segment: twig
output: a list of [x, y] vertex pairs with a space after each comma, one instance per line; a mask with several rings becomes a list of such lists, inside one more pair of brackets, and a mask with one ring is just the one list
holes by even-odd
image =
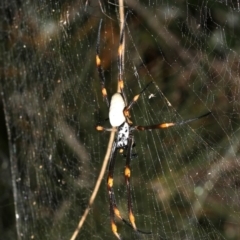
[[79, 232], [82, 227], [91, 208], [96, 196], [103, 178], [104, 174], [106, 170], [107, 165], [111, 151], [111, 150], [115, 135], [115, 133], [113, 130], [110, 135], [110, 137], [107, 149], [104, 160], [103, 161], [102, 167], [95, 185], [95, 187], [89, 200], [88, 207], [86, 208], [84, 213], [80, 220], [78, 225], [73, 234], [70, 240], [75, 240]]

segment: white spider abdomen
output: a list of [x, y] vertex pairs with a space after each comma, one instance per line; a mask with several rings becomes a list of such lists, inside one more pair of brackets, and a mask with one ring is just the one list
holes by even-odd
[[119, 93], [115, 93], [112, 97], [111, 99], [109, 113], [109, 120], [112, 127], [118, 127], [126, 121], [125, 117], [123, 113], [125, 106], [124, 100], [121, 94]]

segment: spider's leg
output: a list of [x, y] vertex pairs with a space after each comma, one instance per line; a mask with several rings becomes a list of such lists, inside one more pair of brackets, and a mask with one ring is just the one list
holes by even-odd
[[110, 218], [112, 230], [115, 236], [119, 239], [122, 239], [117, 231], [117, 228], [115, 220], [115, 215], [117, 217], [124, 222], [124, 223], [133, 228], [131, 224], [126, 220], [122, 217], [116, 203], [113, 187], [113, 179], [115, 162], [117, 151], [117, 145], [116, 141], [115, 141], [112, 148], [110, 157], [108, 171], [107, 182], [107, 186], [109, 198], [110, 206]]
[[122, 239], [117, 231], [117, 228], [115, 220], [115, 216], [119, 218], [121, 220], [127, 225], [137, 231], [141, 233], [146, 233], [142, 231], [137, 229], [134, 222], [134, 225], [129, 223], [127, 220], [122, 217], [120, 212], [117, 206], [114, 192], [113, 187], [113, 179], [115, 162], [117, 151], [117, 145], [116, 141], [115, 141], [112, 148], [110, 157], [108, 171], [107, 182], [107, 186], [109, 198], [110, 206], [110, 215], [111, 227], [114, 234], [118, 239]]
[[126, 106], [127, 102], [127, 100], [124, 91], [123, 92], [124, 86], [123, 78], [124, 64], [123, 66], [124, 58], [123, 60], [124, 55], [123, 55], [125, 48], [125, 27], [127, 15], [127, 13], [124, 21], [123, 26], [120, 33], [120, 37], [118, 51], [118, 71], [119, 69], [118, 78], [118, 88], [117, 92], [121, 93], [123, 97]]
[[134, 138], [131, 131], [128, 140], [128, 144], [126, 160], [125, 171], [124, 170], [125, 179], [127, 190], [128, 208], [128, 213], [130, 222], [135, 231], [145, 234], [151, 234], [151, 232], [145, 232], [141, 230], [137, 229], [135, 222], [135, 218], [133, 212], [131, 197], [131, 193], [130, 178], [131, 174], [130, 165], [132, 154], [132, 150], [134, 143]]
[[102, 126], [98, 125], [96, 127], [97, 132], [98, 131], [117, 131], [116, 128], [106, 128]]
[[211, 112], [209, 112], [205, 114], [198, 117], [186, 120], [179, 122], [177, 122], [173, 123], [175, 122], [162, 123], [153, 125], [143, 126], [133, 126], [132, 129], [135, 130], [143, 131], [146, 130], [159, 129], [170, 128], [168, 127], [183, 125], [197, 120], [207, 116], [211, 114]]
[[117, 232], [117, 228], [115, 220], [115, 215], [116, 215], [121, 218], [119, 211], [117, 208], [115, 198], [113, 187], [113, 178], [115, 162], [117, 152], [116, 143], [117, 142], [114, 142], [112, 147], [109, 164], [107, 180], [107, 186], [109, 198], [110, 208], [110, 215], [111, 227], [114, 234], [118, 239], [121, 239], [119, 233]]
[[[137, 102], [137, 101], [141, 95], [149, 86], [153, 81], [150, 82], [143, 88], [139, 94], [135, 95], [133, 99], [128, 105], [125, 109], [124, 112], [127, 113], [131, 108], [133, 104]], [[125, 115], [128, 116], [128, 115], [129, 114]]]
[[103, 69], [101, 63], [99, 45], [100, 47], [100, 36], [102, 20], [100, 20], [98, 32], [98, 35], [96, 49], [96, 64], [100, 80], [101, 84], [102, 92], [103, 97], [106, 102], [108, 107], [109, 107], [109, 101], [107, 96], [107, 92], [105, 86], [105, 78]]

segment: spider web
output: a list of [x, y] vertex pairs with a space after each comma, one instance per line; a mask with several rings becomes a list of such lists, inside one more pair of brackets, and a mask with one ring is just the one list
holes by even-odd
[[[131, 114], [134, 124], [141, 125], [176, 121], [196, 117], [212, 110], [212, 115], [192, 123], [163, 130], [140, 132], [134, 134], [136, 145], [133, 152], [137, 154], [131, 164], [132, 172], [131, 177], [133, 208], [139, 230], [153, 231], [151, 235], [138, 235], [121, 222], [117, 220], [118, 230], [123, 239], [239, 239], [240, 210], [239, 175], [239, 71], [240, 1], [188, 1], [154, 0], [144, 1], [128, 0], [125, 4], [129, 12], [126, 25], [125, 82], [125, 92], [129, 102], [150, 81], [155, 81], [144, 93], [132, 109]], [[108, 127], [108, 109], [101, 96], [101, 89], [95, 64], [95, 50], [99, 21], [103, 19], [100, 44], [102, 64], [105, 70], [106, 84], [109, 97], [116, 91], [117, 79], [117, 50], [119, 41], [118, 2], [101, 1], [64, 1], [1, 1], [1, 83], [0, 87], [2, 104], [1, 121], [1, 172], [0, 177], [1, 239], [70, 239], [86, 207], [102, 164], [110, 133], [96, 133], [94, 126], [99, 122]], [[109, 218], [109, 203], [104, 179], [92, 208], [77, 239], [113, 239]], [[115, 167], [114, 186], [117, 203], [123, 216], [127, 218], [127, 201], [123, 173], [125, 162], [124, 156], [118, 154]]]

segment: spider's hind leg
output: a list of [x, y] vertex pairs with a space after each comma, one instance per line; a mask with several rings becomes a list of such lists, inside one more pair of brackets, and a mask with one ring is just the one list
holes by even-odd
[[128, 210], [129, 220], [133, 229], [138, 232], [144, 234], [151, 234], [151, 232], [147, 232], [140, 230], [136, 227], [134, 214], [133, 213], [132, 201], [131, 196], [131, 188], [130, 184], [131, 170], [130, 165], [132, 157], [132, 150], [134, 143], [134, 138], [132, 132], [130, 132], [129, 135], [127, 149], [126, 155], [127, 153], [126, 160], [125, 171], [124, 171], [126, 187], [127, 187], [127, 194]]

